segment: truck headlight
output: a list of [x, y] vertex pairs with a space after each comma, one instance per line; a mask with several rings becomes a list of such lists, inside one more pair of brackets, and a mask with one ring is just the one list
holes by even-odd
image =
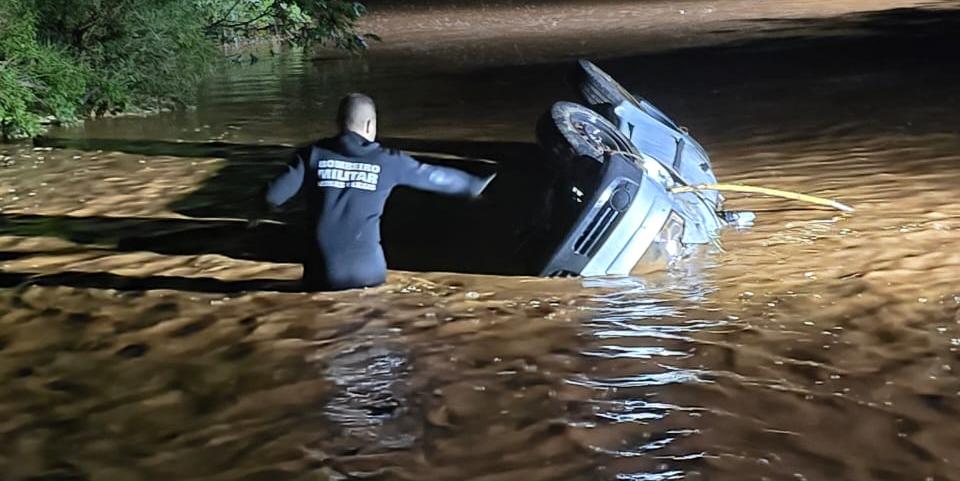
[[684, 230], [684, 220], [676, 212], [672, 212], [640, 260], [638, 264], [658, 264], [663, 266], [667, 266], [679, 259], [683, 251], [683, 246], [682, 241]]

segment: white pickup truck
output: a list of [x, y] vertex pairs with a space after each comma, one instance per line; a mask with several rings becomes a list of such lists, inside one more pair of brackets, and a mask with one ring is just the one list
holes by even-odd
[[572, 81], [586, 105], [563, 101], [555, 103], [537, 125], [537, 141], [545, 151], [550, 168], [556, 169], [558, 181], [555, 185], [548, 231], [543, 236], [547, 243], [546, 254], [539, 262], [541, 276], [592, 276], [629, 275], [638, 264], [669, 264], [681, 259], [689, 246], [713, 242], [719, 229], [735, 218], [743, 225], [753, 221], [750, 213], [723, 213], [723, 197], [716, 191], [674, 193], [674, 187], [717, 183], [708, 155], [687, 131], [646, 100], [635, 97], [593, 63], [580, 59], [573, 72]]

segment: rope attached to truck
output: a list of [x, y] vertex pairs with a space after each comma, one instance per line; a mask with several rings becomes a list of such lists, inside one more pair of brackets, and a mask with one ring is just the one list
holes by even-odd
[[845, 204], [833, 200], [810, 195], [777, 189], [749, 185], [717, 183], [716, 184], [685, 185], [672, 188], [670, 192], [677, 193], [698, 192], [710, 190], [715, 191], [724, 191], [746, 193], [754, 193], [789, 199], [833, 208], [845, 212], [854, 212], [853, 208]]

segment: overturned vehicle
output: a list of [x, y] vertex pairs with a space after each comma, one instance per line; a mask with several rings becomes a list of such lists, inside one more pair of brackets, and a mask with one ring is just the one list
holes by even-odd
[[718, 230], [730, 223], [749, 225], [754, 217], [748, 212], [723, 212], [723, 196], [717, 191], [698, 188], [716, 183], [709, 156], [696, 140], [683, 128], [649, 102], [633, 95], [590, 61], [580, 60], [570, 78], [585, 105], [563, 101], [554, 103], [537, 124], [537, 139], [549, 168], [556, 175], [549, 205], [548, 221], [539, 233], [538, 249], [531, 253], [534, 269], [540, 276], [603, 276], [628, 275], [640, 265], [647, 267], [669, 265], [681, 259], [694, 246], [715, 242]]

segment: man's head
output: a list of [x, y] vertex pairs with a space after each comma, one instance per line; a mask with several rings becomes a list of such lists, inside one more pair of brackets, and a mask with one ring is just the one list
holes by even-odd
[[343, 98], [340, 103], [338, 113], [338, 121], [341, 132], [352, 131], [371, 141], [375, 140], [377, 133], [377, 127], [376, 108], [374, 102], [369, 96], [358, 93], [351, 93]]

